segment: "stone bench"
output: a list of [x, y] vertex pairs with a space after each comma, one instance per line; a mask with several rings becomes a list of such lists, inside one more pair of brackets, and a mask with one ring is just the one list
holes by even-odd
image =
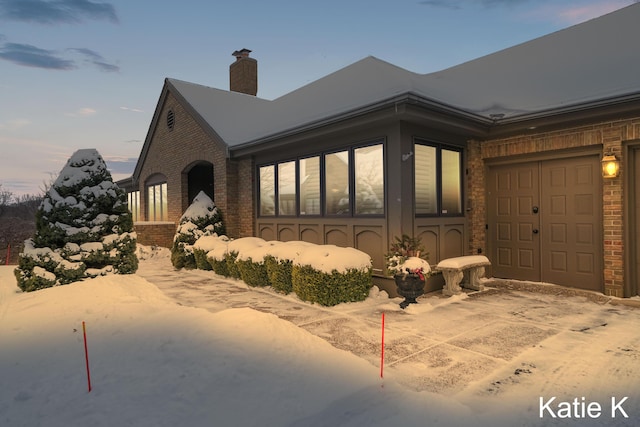
[[480, 291], [484, 290], [484, 286], [480, 280], [484, 275], [485, 267], [492, 265], [486, 256], [478, 255], [465, 256], [450, 258], [440, 261], [434, 269], [443, 273], [445, 281], [445, 285], [443, 289], [443, 295], [449, 296], [459, 294], [462, 290], [460, 286], [461, 281], [465, 278], [467, 279], [462, 283], [464, 287]]

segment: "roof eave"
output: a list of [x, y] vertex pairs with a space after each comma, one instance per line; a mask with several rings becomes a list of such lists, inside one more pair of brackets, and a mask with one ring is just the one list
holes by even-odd
[[405, 114], [404, 106], [411, 106], [418, 107], [423, 113], [430, 114], [433, 121], [437, 121], [459, 130], [464, 129], [477, 137], [486, 135], [489, 127], [494, 121], [484, 117], [425, 97], [412, 92], [407, 92], [391, 97], [317, 120], [312, 121], [236, 145], [230, 148], [232, 156], [237, 157], [251, 154], [262, 150], [265, 145], [276, 141], [294, 137], [298, 135], [368, 115], [388, 109], [393, 109], [396, 114]]
[[537, 132], [553, 130], [560, 127], [573, 126], [601, 120], [607, 120], [613, 118], [618, 118], [622, 119], [640, 114], [640, 91], [622, 95], [567, 105], [504, 118], [495, 121], [489, 130], [488, 138], [505, 137], [524, 132]]

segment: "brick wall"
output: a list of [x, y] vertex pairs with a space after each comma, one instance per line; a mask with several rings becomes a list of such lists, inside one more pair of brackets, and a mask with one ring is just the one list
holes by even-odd
[[238, 204], [239, 236], [243, 237], [255, 235], [254, 221], [255, 215], [256, 198], [254, 192], [255, 185], [254, 178], [254, 164], [252, 159], [244, 159], [238, 162]]
[[150, 246], [157, 246], [170, 248], [173, 243], [173, 238], [175, 234], [177, 226], [175, 223], [169, 222], [148, 222], [140, 223], [134, 223], [134, 230], [137, 234], [137, 240], [139, 244]]
[[470, 141], [468, 145], [468, 191], [472, 204], [472, 211], [467, 215], [471, 229], [469, 246], [470, 252], [486, 244], [486, 229], [485, 160], [512, 156], [550, 152], [582, 147], [601, 146], [603, 152], [613, 152], [621, 161], [621, 172], [618, 178], [603, 180], [602, 202], [603, 208], [604, 289], [606, 295], [623, 296], [624, 274], [623, 210], [624, 200], [623, 188], [625, 169], [625, 160], [622, 156], [622, 142], [640, 138], [640, 118], [614, 121], [556, 131], [483, 141]]
[[[176, 224], [189, 204], [188, 195], [188, 171], [199, 162], [205, 161], [213, 164], [214, 176], [214, 201], [221, 212], [230, 236], [237, 236], [239, 231], [239, 223], [236, 198], [237, 188], [237, 175], [235, 166], [227, 159], [226, 145], [218, 141], [208, 134], [175, 97], [169, 92], [161, 108], [156, 127], [152, 131], [152, 137], [139, 179], [138, 187], [141, 192], [141, 206], [144, 220], [146, 217], [146, 199], [145, 184], [148, 178], [157, 173], [163, 174], [167, 179], [168, 205], [168, 221]], [[166, 117], [169, 110], [173, 111], [175, 117], [173, 130], [168, 129]]]

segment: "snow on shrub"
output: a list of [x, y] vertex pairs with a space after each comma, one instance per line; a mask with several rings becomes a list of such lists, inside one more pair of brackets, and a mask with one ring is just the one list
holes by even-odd
[[261, 287], [271, 285], [276, 291], [287, 294], [294, 291], [301, 299], [329, 306], [344, 302], [359, 301], [366, 299], [372, 286], [372, 263], [369, 255], [353, 248], [345, 248], [332, 245], [318, 245], [301, 241], [280, 242], [276, 241], [268, 241], [255, 237], [248, 237], [230, 240], [224, 236], [208, 236], [199, 238], [193, 246], [193, 250], [206, 260], [216, 274], [243, 280], [248, 286]]
[[277, 241], [269, 241], [260, 246], [245, 249], [240, 251], [236, 259], [241, 278], [244, 282], [251, 286], [269, 286], [270, 282], [265, 263], [265, 257], [268, 256], [273, 249], [284, 243]]
[[19, 265], [15, 270], [18, 286], [25, 292], [73, 282], [86, 277], [93, 277], [111, 272], [122, 274], [134, 273], [139, 263], [135, 254], [136, 241], [131, 214], [128, 210], [126, 193], [114, 183], [103, 159], [96, 149], [85, 149], [77, 151], [71, 156], [44, 198], [36, 214], [36, 232], [33, 238], [26, 241], [24, 251], [20, 254]]
[[228, 242], [227, 249], [225, 256], [228, 272], [228, 277], [241, 279], [241, 274], [238, 263], [236, 261], [240, 253], [265, 245], [266, 241], [263, 239], [255, 237], [245, 237]]
[[212, 270], [212, 264], [209, 262], [207, 253], [219, 246], [222, 245], [226, 248], [229, 238], [224, 235], [221, 236], [215, 235], [209, 236], [202, 236], [193, 244], [193, 251], [197, 268], [204, 270]]
[[344, 248], [331, 245], [318, 245], [305, 248], [294, 261], [292, 271], [292, 289], [300, 299], [311, 302], [316, 302], [325, 306], [332, 306], [344, 302], [354, 302], [366, 299], [372, 286], [372, 263], [368, 254], [353, 248]]
[[292, 290], [292, 268], [294, 259], [296, 259], [304, 249], [315, 244], [302, 241], [289, 241], [273, 247], [265, 257], [265, 264], [270, 284], [277, 291], [288, 295]]
[[176, 232], [171, 250], [171, 260], [173, 265], [176, 269], [185, 268], [192, 269], [197, 267], [194, 253], [193, 246], [198, 239], [204, 236], [221, 235], [225, 234], [224, 226], [219, 211], [212, 200], [201, 190], [190, 205], [180, 219]]
[[229, 278], [230, 274], [227, 265], [227, 252], [228, 242], [217, 242], [220, 243], [217, 245], [206, 254], [206, 258], [215, 273]]

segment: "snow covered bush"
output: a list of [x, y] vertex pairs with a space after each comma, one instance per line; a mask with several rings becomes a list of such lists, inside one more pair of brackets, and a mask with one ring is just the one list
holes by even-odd
[[270, 252], [275, 248], [283, 244], [282, 242], [274, 241], [269, 241], [259, 246], [239, 251], [236, 261], [240, 274], [242, 280], [250, 286], [269, 286], [270, 282], [265, 261], [265, 257], [269, 256]]
[[24, 251], [20, 255], [19, 264], [15, 271], [19, 287], [25, 292], [73, 282], [86, 277], [93, 277], [111, 272], [121, 274], [135, 273], [139, 264], [135, 254], [136, 240], [131, 213], [127, 210], [127, 194], [114, 183], [103, 159], [95, 149], [85, 149], [74, 152], [45, 196], [36, 214], [36, 232], [34, 237], [26, 241]]
[[246, 251], [265, 245], [266, 241], [260, 238], [254, 237], [244, 237], [229, 242], [225, 256], [226, 264], [227, 264], [228, 276], [233, 278], [240, 279], [242, 278], [241, 273], [237, 260], [239, 253]]
[[311, 302], [316, 302], [325, 306], [332, 306], [340, 303], [362, 301], [366, 299], [373, 285], [372, 278], [372, 263], [369, 255], [354, 248], [344, 248], [331, 245], [316, 245], [304, 249], [293, 263], [292, 272], [292, 289], [300, 299]]
[[203, 236], [220, 235], [225, 235], [225, 230], [220, 213], [214, 203], [202, 190], [194, 199], [192, 203], [183, 214], [178, 225], [171, 250], [171, 259], [173, 266], [177, 269], [184, 268], [193, 269], [197, 267], [194, 253], [193, 246], [198, 239]]
[[293, 262], [305, 248], [314, 245], [311, 243], [300, 241], [289, 241], [273, 247], [265, 257], [264, 261], [271, 286], [277, 291], [286, 294], [292, 292], [292, 272]]
[[[220, 236], [216, 235], [210, 236], [202, 236], [194, 243], [193, 248], [194, 255], [197, 269], [212, 270], [213, 266], [208, 257], [208, 253], [218, 247], [222, 247], [226, 249], [229, 240], [227, 236], [223, 235]], [[225, 265], [226, 267], [226, 260]]]
[[207, 260], [216, 274], [221, 275], [225, 277], [229, 277], [230, 275], [227, 265], [227, 261], [226, 257], [227, 253], [227, 247], [228, 243], [217, 245], [211, 250], [206, 254]]

